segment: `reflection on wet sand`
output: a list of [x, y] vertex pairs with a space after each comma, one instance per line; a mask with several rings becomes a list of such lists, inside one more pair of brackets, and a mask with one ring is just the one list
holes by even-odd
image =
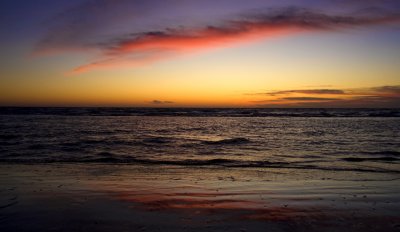
[[[398, 215], [387, 209], [394, 209], [399, 207], [399, 198], [396, 193], [398, 187], [388, 187], [386, 182], [392, 181], [391, 177], [377, 175], [373, 177], [363, 173], [349, 173], [339, 174], [335, 172], [330, 173], [310, 172], [294, 172], [286, 170], [255, 170], [231, 169], [228, 174], [224, 169], [209, 169], [205, 171], [201, 169], [189, 169], [173, 168], [160, 171], [145, 172], [139, 170], [133, 178], [119, 180], [117, 185], [110, 176], [101, 181], [94, 187], [100, 191], [106, 191], [109, 196], [120, 201], [129, 203], [130, 208], [153, 212], [171, 212], [186, 215], [217, 215], [224, 220], [228, 221], [237, 220], [247, 221], [282, 222], [308, 224], [339, 220], [359, 220], [363, 221], [367, 216], [379, 221], [389, 221], [393, 223], [399, 219]], [[382, 195], [386, 199], [384, 205]], [[334, 180], [334, 176], [341, 181]], [[377, 205], [377, 201], [383, 203]]]
[[3, 187], [0, 192], [0, 207], [1, 231], [32, 231], [23, 228], [35, 228], [39, 231], [44, 228], [67, 228], [73, 231], [84, 229], [88, 231], [108, 231], [112, 228], [121, 231], [141, 230], [145, 228], [149, 231], [238, 231], [244, 229], [248, 231], [325, 231], [329, 228], [333, 231], [398, 231], [400, 220], [399, 178], [393, 174], [344, 173], [329, 172], [256, 169], [187, 168], [158, 166], [152, 167], [129, 165], [120, 165], [116, 167], [109, 165], [61, 165], [46, 165], [34, 169], [30, 166], [9, 165], [0, 170], [0, 181]]
[[249, 196], [261, 196], [260, 192], [245, 192], [241, 193], [233, 192], [225, 192], [221, 191], [217, 193], [211, 192], [168, 192], [170, 193], [154, 192], [145, 194], [137, 192], [126, 192], [113, 195], [119, 200], [132, 203], [131, 207], [137, 208], [150, 211], [165, 211], [172, 210], [179, 213], [210, 214], [225, 214], [229, 216], [236, 215], [234, 219], [244, 219], [276, 221], [292, 220], [296, 218], [309, 217], [322, 217], [321, 211], [314, 208], [287, 207], [289, 205], [278, 206], [270, 205], [262, 196], [259, 200], [253, 199], [249, 199]]

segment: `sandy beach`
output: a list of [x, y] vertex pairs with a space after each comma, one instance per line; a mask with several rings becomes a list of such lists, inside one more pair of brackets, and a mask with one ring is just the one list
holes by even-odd
[[399, 174], [368, 173], [347, 171], [343, 172], [307, 170], [241, 168], [226, 170], [220, 167], [182, 167], [165, 165], [143, 166], [138, 165], [66, 164], [27, 165], [3, 164], [0, 171], [0, 221], [0, 231], [200, 231], [400, 231], [400, 225], [400, 186]]

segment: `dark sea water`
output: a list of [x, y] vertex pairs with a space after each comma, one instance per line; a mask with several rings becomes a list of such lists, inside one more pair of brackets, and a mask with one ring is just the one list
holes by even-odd
[[396, 173], [400, 173], [400, 109], [394, 109], [170, 109], [139, 108], [0, 108], [0, 163], [22, 163], [26, 164], [49, 163], [82, 163], [162, 165], [197, 166], [220, 166], [226, 168], [240, 167], [245, 168], [283, 168]]

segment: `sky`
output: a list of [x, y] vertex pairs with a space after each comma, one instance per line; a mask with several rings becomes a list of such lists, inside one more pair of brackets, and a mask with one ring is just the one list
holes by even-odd
[[0, 106], [118, 106], [141, 107], [360, 107], [377, 108], [400, 107], [400, 1], [396, 0], [245, 0], [19, 0], [1, 0], [0, 8]]

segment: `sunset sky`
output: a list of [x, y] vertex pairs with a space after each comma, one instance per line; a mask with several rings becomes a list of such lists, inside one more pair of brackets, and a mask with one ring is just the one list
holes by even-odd
[[396, 0], [245, 0], [28, 0], [1, 0], [0, 5], [0, 106], [121, 106], [144, 107], [400, 107], [400, 1]]

